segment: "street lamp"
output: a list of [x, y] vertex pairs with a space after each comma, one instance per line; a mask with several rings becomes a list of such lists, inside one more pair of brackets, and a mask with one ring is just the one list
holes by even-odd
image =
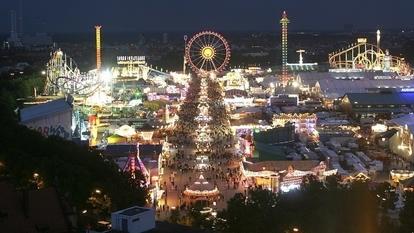
[[95, 193], [100, 194], [101, 194], [101, 190], [97, 189], [96, 188]]
[[294, 231], [292, 232], [299, 232], [299, 229], [296, 227], [295, 226], [292, 230]]

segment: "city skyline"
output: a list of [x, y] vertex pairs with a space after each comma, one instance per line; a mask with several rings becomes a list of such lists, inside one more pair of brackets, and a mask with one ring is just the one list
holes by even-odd
[[[23, 5], [24, 32], [47, 32], [51, 33], [82, 32], [88, 32], [97, 24], [104, 25], [106, 32], [151, 31], [177, 31], [209, 29], [232, 31], [250, 30], [265, 31], [279, 31], [278, 20], [282, 11], [286, 10], [292, 22], [291, 30], [343, 30], [345, 25], [352, 25], [352, 29], [409, 29], [413, 26], [410, 19], [414, 19], [410, 12], [414, 3], [405, 1], [396, 3], [383, 0], [375, 1], [371, 0], [362, 2], [355, 0], [349, 1], [345, 4], [336, 2], [331, 4], [321, 0], [306, 2], [299, 0], [291, 1], [287, 3], [279, 3], [275, 1], [262, 1], [252, 4], [246, 0], [220, 2], [215, 0], [204, 3], [186, 0], [180, 1], [174, 1], [158, 0], [149, 2], [125, 1], [121, 4], [116, 1], [107, 0], [97, 1], [92, 0], [85, 2], [78, 0], [69, 2], [61, 0], [57, 1], [45, 0], [37, 3], [25, 1]], [[13, 10], [19, 13], [19, 1], [6, 0], [0, 10], [1, 19], [0, 24], [0, 33], [8, 33], [10, 29], [10, 11]], [[389, 11], [392, 6], [393, 11]], [[375, 8], [375, 12], [371, 9]]]

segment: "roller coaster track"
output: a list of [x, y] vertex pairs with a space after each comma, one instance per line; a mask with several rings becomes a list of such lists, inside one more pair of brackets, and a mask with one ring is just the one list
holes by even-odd
[[96, 73], [88, 72], [90, 73], [81, 73], [78, 68], [74, 60], [65, 54], [59, 49], [51, 53], [51, 57], [47, 64], [46, 75], [46, 81], [44, 90], [44, 94], [47, 95], [76, 94], [74, 95], [89, 95], [95, 91], [99, 86], [101, 84]]
[[389, 55], [388, 51], [385, 52], [380, 48], [375, 45], [367, 43], [365, 39], [355, 44], [352, 44], [348, 47], [336, 52], [329, 54], [329, 63], [331, 68], [336, 69], [350, 69], [373, 70], [380, 70], [390, 72], [395, 72], [401, 75], [407, 75], [411, 73], [411, 69], [409, 65], [405, 62], [404, 58]]

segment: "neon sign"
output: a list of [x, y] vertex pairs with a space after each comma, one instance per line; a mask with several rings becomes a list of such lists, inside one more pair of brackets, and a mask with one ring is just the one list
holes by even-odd
[[123, 61], [145, 61], [145, 56], [117, 56], [117, 60], [118, 62]]

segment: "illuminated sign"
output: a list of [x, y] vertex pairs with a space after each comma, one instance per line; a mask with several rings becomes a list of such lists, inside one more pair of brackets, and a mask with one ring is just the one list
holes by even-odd
[[118, 62], [127, 61], [145, 61], [145, 56], [117, 56], [117, 60]]
[[357, 41], [359, 43], [367, 43], [367, 38], [358, 38]]

